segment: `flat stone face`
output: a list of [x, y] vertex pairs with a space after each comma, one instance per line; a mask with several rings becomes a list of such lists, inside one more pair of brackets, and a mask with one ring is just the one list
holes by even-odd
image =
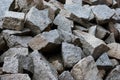
[[57, 79], [57, 75], [56, 70], [55, 72], [53, 68], [52, 70], [52, 67], [50, 65], [41, 54], [37, 51], [33, 51], [31, 54], [32, 59], [33, 59], [34, 68], [34, 72], [33, 76], [34, 74], [33, 79], [36, 80], [59, 80]]
[[17, 12], [7, 11], [5, 14], [2, 26], [3, 28], [15, 30], [22, 30], [24, 27], [24, 20], [25, 14], [23, 13]]
[[105, 53], [101, 55], [96, 62], [96, 65], [100, 67], [110, 67], [108, 66], [112, 67], [113, 65], [108, 56], [107, 53]]
[[101, 20], [99, 21], [110, 19], [114, 14], [115, 13], [114, 10], [109, 8], [108, 6], [104, 5], [98, 5], [93, 8], [92, 9], [93, 12], [97, 20]]
[[3, 53], [0, 57], [0, 62], [3, 62], [4, 58], [7, 57], [13, 57], [18, 55], [27, 56], [28, 54], [28, 48], [10, 48], [10, 49]]
[[117, 67], [113, 69], [109, 74], [105, 80], [119, 80], [120, 78], [119, 74], [120, 76], [119, 70], [120, 72], [120, 64], [119, 66], [115, 66]]
[[65, 71], [62, 73], [61, 74], [59, 77], [59, 80], [74, 80], [73, 77], [72, 77], [70, 72], [69, 71]]
[[120, 20], [120, 15], [119, 17], [120, 13], [120, 8], [118, 8], [115, 10], [115, 14], [112, 18], [116, 20]]
[[111, 33], [105, 41], [107, 43], [115, 43], [116, 42], [115, 39], [114, 33]]
[[60, 14], [58, 14], [54, 20], [53, 24], [54, 23], [56, 25], [58, 25], [58, 29], [62, 30], [61, 29], [63, 30], [71, 33], [71, 29], [73, 28], [73, 21], [72, 21], [68, 19], [64, 16], [63, 16]]
[[18, 59], [15, 57], [6, 57], [4, 58], [4, 62], [3, 69], [2, 67], [3, 72], [10, 73], [16, 73], [21, 72], [19, 63], [19, 59]]
[[6, 11], [8, 11], [10, 7], [13, 2], [13, 0], [1, 0], [0, 3], [0, 13], [1, 11], [0, 16], [0, 21], [4, 16]]
[[[101, 40], [92, 35], [85, 32], [79, 31], [80, 30], [75, 30], [74, 33], [77, 37], [78, 36], [82, 44], [83, 50], [85, 53], [85, 55], [93, 55], [93, 56], [95, 59], [99, 56], [104, 52], [108, 51], [109, 49], [107, 46], [104, 42], [104, 41]], [[96, 55], [96, 53], [97, 53], [97, 54]]]
[[82, 7], [82, 0], [66, 0], [65, 4], [80, 4]]
[[27, 75], [29, 74], [7, 74], [3, 75], [0, 75], [0, 79], [3, 80], [31, 80], [29, 76]]
[[120, 44], [116, 43], [111, 43], [107, 45], [110, 49], [108, 52], [108, 55], [111, 57], [113, 57], [117, 59], [120, 59], [120, 52], [119, 54], [120, 50]]
[[28, 13], [27, 12], [26, 18], [27, 22], [26, 23], [27, 25], [31, 30], [32, 31], [36, 34], [40, 33], [42, 31], [49, 26], [49, 24], [53, 21], [50, 20], [48, 16], [49, 14], [48, 15], [49, 11], [48, 13], [49, 10], [48, 9], [40, 10], [36, 9], [38, 8], [32, 7]]
[[[74, 15], [78, 18], [89, 19], [91, 18], [92, 20], [91, 15], [93, 15], [91, 11], [91, 7], [87, 5], [83, 6], [81, 6], [78, 4], [73, 4], [71, 5], [66, 5], [64, 6], [67, 11], [72, 12], [70, 13]], [[93, 16], [93, 18], [94, 18], [94, 17]]]
[[78, 47], [68, 43], [64, 42], [62, 44], [62, 54], [64, 65], [65, 67], [69, 67], [69, 68], [74, 66], [81, 58], [81, 54], [83, 53], [81, 49], [81, 48]]
[[[77, 63], [73, 68], [71, 71], [71, 73], [74, 79], [77, 80], [102, 80], [98, 75], [98, 70], [96, 66], [95, 62], [92, 56], [87, 56], [89, 57], [84, 58]], [[88, 66], [89, 66], [89, 67], [88, 68]]]

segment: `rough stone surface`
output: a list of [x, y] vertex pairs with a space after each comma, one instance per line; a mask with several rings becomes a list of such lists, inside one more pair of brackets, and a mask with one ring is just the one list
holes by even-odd
[[70, 72], [68, 71], [63, 71], [65, 72], [61, 73], [60, 77], [59, 75], [59, 80], [74, 80]]
[[120, 70], [120, 65], [119, 65], [111, 71], [105, 80], [119, 80], [120, 79], [120, 75], [119, 77], [120, 74], [119, 72]]
[[114, 33], [110, 33], [110, 34], [106, 40], [104, 41], [107, 43], [115, 43], [116, 42], [115, 39]]
[[97, 26], [96, 25], [91, 27], [90, 26], [88, 33], [93, 35], [94, 37], [96, 33], [96, 31]]
[[48, 9], [42, 10], [41, 10], [36, 9], [38, 8], [32, 7], [28, 13], [27, 12], [26, 19], [27, 20], [26, 24], [31, 30], [31, 32], [32, 30], [34, 34], [38, 34], [42, 31], [46, 29], [52, 21], [50, 20], [48, 16], [49, 16], [48, 12], [49, 10]]
[[115, 59], [110, 59], [112, 63], [113, 66], [115, 66], [119, 65], [119, 62]]
[[119, 54], [120, 50], [119, 52], [120, 48], [120, 44], [118, 43], [111, 43], [107, 45], [110, 49], [108, 52], [108, 55], [111, 57], [113, 57], [117, 59], [120, 59], [120, 52]]
[[[57, 30], [53, 30], [49, 32], [44, 32], [42, 34], [39, 34], [32, 39], [31, 39], [31, 41], [29, 42], [29, 45], [33, 50], [39, 50], [47, 46], [47, 45], [49, 45], [49, 43], [53, 44], [54, 45], [54, 44], [60, 44], [59, 36], [60, 37], [59, 34]], [[52, 45], [51, 45], [52, 46]], [[52, 47], [51, 48], [52, 48]]]
[[2, 67], [3, 72], [10, 73], [15, 73], [22, 72], [21, 67], [19, 63], [19, 59], [16, 58], [18, 57], [6, 57], [4, 58], [4, 62], [3, 69]]
[[114, 10], [109, 8], [108, 6], [104, 5], [98, 5], [93, 8], [92, 9], [93, 12], [97, 20], [101, 20], [99, 21], [110, 19], [114, 14], [115, 13]]
[[18, 73], [20, 74], [10, 74], [0, 75], [0, 79], [3, 80], [31, 80], [29, 76], [27, 75], [29, 74], [22, 74]]
[[25, 14], [23, 13], [17, 12], [7, 11], [5, 14], [2, 27], [7, 29], [18, 30], [22, 30], [24, 27], [24, 20]]
[[89, 34], [78, 30], [75, 30], [74, 33], [77, 37], [78, 36], [82, 44], [83, 50], [85, 53], [85, 55], [93, 55], [93, 56], [95, 59], [99, 57], [102, 53], [108, 51], [109, 49], [107, 46], [104, 42], [104, 41], [101, 40], [97, 38], [92, 35]]
[[52, 68], [50, 65], [41, 54], [37, 51], [34, 51], [30, 54], [33, 60], [34, 68], [34, 74], [33, 79], [36, 80], [59, 80], [57, 78], [57, 74], [55, 70], [53, 69]]
[[77, 4], [82, 5], [82, 0], [66, 0], [65, 4]]
[[3, 62], [4, 58], [7, 57], [14, 57], [18, 55], [27, 56], [28, 54], [28, 48], [10, 48], [10, 49], [3, 53], [0, 57], [0, 62]]
[[62, 55], [64, 63], [64, 66], [69, 68], [74, 66], [81, 58], [81, 54], [83, 53], [81, 49], [81, 48], [78, 47], [68, 43], [64, 42], [62, 44]]
[[4, 16], [6, 11], [8, 11], [10, 7], [13, 2], [13, 0], [1, 0], [0, 3], [0, 13], [1, 11], [0, 15], [0, 19], [1, 21]]
[[[87, 56], [89, 57], [84, 58], [77, 63], [73, 68], [71, 71], [71, 73], [74, 79], [77, 80], [102, 80], [98, 75], [98, 70], [96, 66], [95, 62], [92, 56]], [[88, 68], [88, 66], [89, 66], [89, 67]]]
[[63, 30], [71, 33], [71, 29], [73, 28], [73, 21], [68, 19], [65, 17], [59, 14], [60, 15], [56, 15], [58, 16], [54, 19], [54, 24], [57, 25], [58, 25], [58, 29], [62, 30], [61, 29]]
[[96, 64], [98, 67], [112, 67], [113, 65], [107, 54], [108, 53], [105, 53], [103, 54], [97, 59]]
[[117, 8], [115, 11], [115, 16], [114, 14], [113, 19], [118, 20], [120, 20], [120, 15], [119, 17], [120, 13], [120, 8]]

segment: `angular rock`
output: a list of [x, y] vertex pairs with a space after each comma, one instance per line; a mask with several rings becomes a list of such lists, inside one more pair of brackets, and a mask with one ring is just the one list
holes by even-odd
[[81, 58], [81, 54], [83, 54], [83, 53], [80, 47], [75, 46], [71, 44], [64, 42], [62, 44], [62, 54], [64, 65], [65, 67], [69, 68], [74, 66]]
[[0, 75], [0, 79], [3, 80], [31, 80], [29, 76], [27, 75], [29, 74], [22, 74], [18, 73], [20, 74], [10, 74]]
[[114, 33], [110, 33], [110, 34], [106, 40], [104, 41], [107, 43], [115, 43], [116, 42], [115, 39]]
[[119, 77], [120, 74], [119, 72], [120, 70], [120, 65], [119, 65], [111, 71], [105, 80], [119, 80], [120, 79], [120, 75]]
[[75, 25], [75, 30], [80, 30], [85, 32], [89, 32], [89, 30], [88, 29], [83, 27], [84, 26]]
[[44, 9], [44, 5], [43, 1], [45, 0], [34, 0], [35, 5], [36, 3], [36, 8], [40, 10], [43, 9]]
[[3, 72], [10, 73], [18, 73], [22, 72], [21, 66], [19, 62], [19, 58], [18, 60], [17, 57], [6, 57], [4, 58], [4, 62], [3, 69], [2, 67]]
[[82, 6], [82, 0], [66, 0], [65, 4], [78, 4]]
[[120, 13], [120, 8], [116, 8], [118, 9], [115, 9], [115, 14], [112, 18], [116, 20], [120, 20], [120, 15], [119, 17]]
[[6, 11], [8, 11], [14, 0], [1, 0], [0, 3], [0, 13], [1, 11], [0, 16], [0, 22], [2, 20], [4, 16]]
[[0, 75], [2, 75], [3, 74], [2, 67], [0, 67]]
[[94, 37], [96, 33], [97, 26], [96, 25], [91, 27], [90, 26], [88, 33], [93, 35]]
[[59, 75], [59, 80], [74, 80], [70, 72], [68, 71], [63, 71], [65, 72], [61, 73], [60, 77]]
[[104, 78], [106, 74], [106, 71], [103, 69], [99, 69], [98, 77], [99, 76], [102, 78]]
[[104, 27], [98, 26], [97, 25], [96, 34], [95, 36], [100, 39], [104, 39], [105, 37], [109, 35], [110, 32], [103, 28]]
[[107, 54], [108, 53], [105, 53], [103, 54], [97, 59], [96, 64], [98, 67], [104, 67], [102, 68], [107, 67], [112, 67], [113, 65]]
[[55, 70], [53, 69], [52, 68], [50, 65], [41, 54], [37, 51], [34, 51], [30, 54], [33, 60], [34, 68], [34, 70], [33, 79], [36, 80], [59, 80], [57, 78], [57, 74]]
[[58, 29], [62, 30], [61, 29], [63, 30], [71, 33], [72, 31], [71, 30], [73, 27], [73, 21], [68, 19], [65, 17], [59, 14], [58, 14], [56, 18], [55, 18], [53, 23], [56, 25], [58, 25]]
[[76, 36], [78, 36], [82, 44], [83, 50], [84, 51], [86, 56], [88, 55], [92, 55], [96, 60], [103, 52], [105, 52], [109, 50], [109, 46], [108, 48], [107, 46], [104, 42], [104, 41], [101, 40], [92, 35], [85, 32], [79, 31], [80, 30], [75, 30], [73, 31]]
[[93, 8], [92, 9], [93, 12], [97, 20], [101, 21], [110, 19], [114, 14], [116, 12], [114, 10], [109, 8], [108, 6], [104, 5], [98, 5]]
[[102, 78], [98, 76], [98, 72], [99, 72], [96, 65], [94, 60], [92, 56], [87, 56], [89, 57], [86, 57], [81, 60], [75, 65], [71, 71], [71, 73], [74, 79], [77, 80], [102, 80]]
[[81, 6], [78, 4], [74, 4], [70, 5], [66, 5], [64, 6], [66, 10], [70, 12], [72, 16], [73, 15], [75, 15], [77, 18], [76, 19], [80, 18], [79, 19], [81, 18], [86, 19], [90, 20], [88, 19], [93, 19], [94, 17], [94, 16], [91, 10], [91, 7], [87, 5], [83, 6]]
[[[47, 47], [48, 45], [48, 48], [53, 48], [56, 44], [60, 44], [60, 40], [59, 36], [60, 38], [58, 31], [56, 30], [52, 30], [48, 32], [44, 32], [41, 34], [36, 35], [32, 40], [31, 38], [31, 41], [29, 43], [30, 48], [32, 48], [34, 50], [42, 50], [40, 49], [45, 48], [47, 50], [46, 46]], [[54, 47], [54, 49], [55, 49], [55, 48]]]
[[2, 51], [6, 50], [6, 46], [7, 46], [5, 41], [2, 35], [0, 33], [0, 51]]
[[118, 59], [120, 59], [120, 52], [119, 54], [120, 50], [120, 44], [118, 43], [111, 43], [107, 45], [110, 49], [108, 52], [108, 55], [111, 57]]
[[2, 27], [6, 29], [18, 30], [22, 30], [24, 27], [24, 20], [25, 14], [23, 13], [17, 12], [7, 11], [5, 14], [3, 22]]
[[38, 34], [42, 31], [46, 29], [52, 21], [50, 20], [48, 16], [49, 16], [49, 10], [48, 9], [40, 10], [36, 9], [38, 8], [32, 7], [28, 13], [27, 12], [26, 19], [26, 26], [29, 27], [34, 34]]
[[0, 57], [0, 62], [3, 62], [4, 58], [7, 57], [13, 57], [19, 55], [23, 56], [27, 56], [28, 54], [28, 48], [10, 48], [10, 49], [3, 53]]
[[117, 22], [114, 26], [119, 32], [120, 34], [120, 24], [118, 23]]
[[113, 66], [115, 66], [119, 65], [119, 62], [115, 59], [110, 59], [112, 63]]

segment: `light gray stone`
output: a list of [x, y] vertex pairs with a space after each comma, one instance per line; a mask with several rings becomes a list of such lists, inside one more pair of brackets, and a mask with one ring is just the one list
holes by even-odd
[[3, 80], [31, 80], [29, 76], [27, 75], [29, 74], [22, 74], [18, 73], [20, 74], [10, 74], [0, 75], [0, 79]]
[[104, 41], [109, 44], [110, 43], [115, 43], [116, 42], [115, 39], [114, 33], [110, 33], [110, 34], [106, 40]]
[[34, 51], [30, 54], [33, 60], [34, 67], [34, 71], [33, 78], [35, 80], [59, 80], [57, 78], [57, 74], [55, 70], [51, 68], [54, 68], [50, 66], [50, 65], [46, 60], [39, 52], [35, 50], [36, 51]]
[[92, 56], [87, 56], [89, 57], [86, 57], [81, 60], [75, 65], [71, 71], [71, 73], [74, 79], [77, 80], [102, 80], [102, 78], [98, 76], [98, 70], [94, 60]]
[[108, 51], [109, 50], [109, 46], [108, 48], [107, 46], [104, 42], [104, 41], [101, 40], [92, 35], [85, 32], [79, 31], [80, 30], [75, 30], [73, 31], [76, 36], [78, 36], [82, 44], [83, 50], [85, 53], [85, 55], [92, 55], [95, 59], [99, 57], [102, 53]]
[[93, 35], [94, 37], [96, 33], [97, 26], [95, 25], [96, 26], [91, 26], [89, 29], [88, 33]]
[[118, 9], [115, 9], [115, 14], [112, 18], [116, 20], [120, 20], [120, 15], [119, 17], [120, 13], [120, 8], [116, 8]]
[[6, 29], [18, 30], [22, 30], [24, 27], [24, 22], [25, 14], [23, 13], [10, 11], [7, 11], [5, 14], [3, 21], [2, 27]]
[[62, 45], [62, 54], [64, 65], [64, 66], [69, 68], [74, 66], [81, 58], [81, 54], [83, 54], [83, 53], [80, 47], [75, 46], [72, 44], [68, 44], [70, 43], [63, 42]]
[[66, 0], [65, 4], [78, 4], [82, 6], [82, 0]]
[[18, 60], [17, 57], [6, 57], [4, 58], [4, 62], [3, 69], [2, 67], [3, 72], [10, 73], [18, 73], [22, 72], [22, 70], [21, 66], [19, 62], [19, 58]]
[[0, 20], [2, 20], [4, 16], [6, 11], [8, 11], [10, 7], [14, 0], [1, 0], [0, 3]]
[[36, 9], [38, 8], [32, 7], [28, 13], [27, 12], [26, 19], [26, 26], [28, 26], [34, 34], [38, 34], [42, 31], [46, 29], [52, 21], [51, 22], [51, 18], [50, 20], [48, 16], [49, 16], [49, 10], [48, 9], [40, 10]]
[[107, 54], [108, 53], [104, 53], [97, 59], [96, 64], [98, 67], [112, 67], [113, 65]]
[[29, 55], [28, 54], [28, 48], [22, 48], [24, 47], [20, 48], [11, 48], [9, 49], [0, 56], [0, 62], [3, 62], [4, 58], [7, 57], [14, 57], [18, 55], [25, 56]]
[[118, 43], [111, 43], [107, 45], [110, 49], [108, 52], [108, 55], [111, 57], [118, 59], [120, 59], [120, 52], [119, 54], [120, 50], [120, 44]]
[[59, 80], [74, 80], [70, 72], [68, 71], [64, 71], [64, 72], [60, 74], [62, 75], [59, 75]]
[[73, 27], [73, 21], [68, 19], [64, 16], [60, 14], [58, 14], [54, 20], [53, 23], [56, 25], [58, 25], [58, 29], [62, 30], [61, 29], [63, 30], [71, 33], [72, 31], [71, 30]]
[[120, 78], [119, 74], [120, 76], [119, 70], [120, 72], [120, 65], [119, 65], [110, 72], [105, 80], [119, 80]]
[[114, 26], [119, 32], [120, 34], [120, 24], [118, 23], [117, 22]]
[[110, 59], [112, 63], [113, 66], [115, 66], [119, 65], [119, 62], [115, 59]]
[[92, 9], [93, 12], [97, 20], [101, 21], [104, 20], [108, 20], [109, 19], [114, 15], [115, 11], [107, 6], [108, 5], [98, 5], [93, 8]]
[[[50, 44], [48, 43], [52, 44], [54, 44], [49, 46], [54, 46], [52, 45], [59, 44], [60, 44], [60, 36], [57, 30], [52, 30], [48, 32], [44, 32], [41, 34], [36, 35], [33, 39], [31, 39], [30, 43], [29, 41], [29, 46], [34, 50], [39, 50], [46, 47], [48, 45]], [[53, 47], [51, 47], [51, 48], [52, 48]]]

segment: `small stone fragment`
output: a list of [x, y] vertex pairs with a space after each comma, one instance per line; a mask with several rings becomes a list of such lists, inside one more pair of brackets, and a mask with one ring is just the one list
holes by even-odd
[[99, 72], [96, 65], [94, 60], [92, 56], [87, 56], [89, 57], [86, 57], [81, 60], [75, 65], [71, 71], [71, 73], [74, 79], [77, 80], [102, 80], [102, 78], [98, 76], [98, 72]]
[[119, 74], [120, 76], [119, 70], [120, 72], [120, 65], [119, 65], [110, 72], [105, 80], [119, 80], [120, 78]]
[[111, 43], [107, 45], [110, 49], [108, 52], [108, 55], [111, 57], [118, 59], [120, 59], [120, 44], [118, 43]]
[[3, 22], [2, 27], [6, 29], [18, 30], [18, 31], [23, 29], [24, 27], [24, 20], [25, 14], [23, 13], [17, 12], [7, 11], [5, 14]]
[[0, 79], [3, 80], [31, 80], [29, 76], [27, 75], [29, 74], [22, 74], [18, 73], [20, 74], [10, 74], [0, 75]]
[[30, 54], [33, 60], [34, 68], [34, 70], [33, 79], [36, 80], [59, 80], [57, 78], [57, 74], [55, 70], [51, 68], [54, 68], [50, 66], [50, 65], [42, 55], [37, 51], [34, 51]]
[[61, 73], [60, 77], [59, 75], [59, 80], [74, 80], [70, 72], [68, 71], [63, 71], [65, 72]]
[[96, 65], [99, 67], [112, 67], [113, 65], [108, 56], [107, 53], [102, 54], [98, 59], [97, 58]]
[[49, 14], [49, 10], [48, 9], [40, 10], [36, 9], [38, 8], [32, 7], [28, 13], [27, 12], [26, 19], [26, 26], [28, 26], [34, 34], [38, 34], [42, 31], [46, 29], [52, 21], [51, 22], [51, 18], [50, 20], [48, 16], [49, 16], [48, 12]]
[[91, 55], [96, 59], [103, 53], [109, 50], [109, 46], [108, 48], [107, 46], [104, 42], [104, 41], [101, 40], [92, 35], [85, 32], [79, 31], [80, 30], [75, 30], [73, 31], [76, 36], [78, 36], [82, 44], [83, 50], [84, 51], [86, 56]]
[[81, 58], [81, 54], [83, 54], [83, 53], [80, 47], [75, 46], [71, 44], [64, 42], [62, 44], [62, 54], [64, 65], [64, 66], [69, 68], [74, 66]]

